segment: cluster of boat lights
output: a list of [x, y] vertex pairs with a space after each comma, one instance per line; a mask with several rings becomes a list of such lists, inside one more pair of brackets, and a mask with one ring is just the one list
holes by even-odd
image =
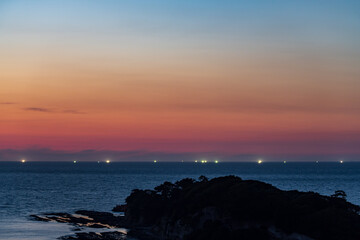
[[[199, 163], [197, 162], [204, 164], [209, 162], [206, 160], [199, 160], [201, 161], [196, 160], [193, 162], [197, 163]], [[217, 160], [212, 161], [216, 164], [220, 162]]]
[[[112, 162], [110, 160], [106, 160], [106, 161], [104, 162], [108, 164]], [[77, 162], [78, 161], [74, 160], [73, 163], [76, 164]], [[100, 163], [100, 161], [97, 161], [97, 163]]]
[[[206, 160], [199, 160], [201, 161], [196, 160], [193, 162], [198, 163], [198, 162], [204, 164], [208, 163], [208, 161]], [[258, 160], [257, 161], [258, 164], [262, 164], [264, 160], [260, 159]], [[27, 162], [26, 159], [22, 159], [21, 162], [21, 163], [25, 163]], [[105, 160], [105, 164], [106, 163], [108, 164], [112, 162], [109, 160]], [[218, 160], [214, 160], [214, 161], [212, 162], [216, 164], [220, 162]], [[345, 162], [342, 160], [340, 160], [339, 163], [342, 164]], [[79, 161], [74, 160], [73, 163], [75, 164]], [[159, 161], [155, 160], [152, 162], [156, 163]], [[286, 162], [288, 161], [283, 161], [284, 164], [288, 163]], [[97, 161], [97, 163], [100, 163], [100, 161]], [[317, 163], [319, 163], [319, 161], [314, 162]], [[183, 160], [180, 162], [184, 162]]]

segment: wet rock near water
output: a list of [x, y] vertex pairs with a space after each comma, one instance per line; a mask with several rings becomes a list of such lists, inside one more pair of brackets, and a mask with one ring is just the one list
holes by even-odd
[[58, 238], [64, 240], [76, 239], [79, 240], [121, 240], [126, 239], [126, 233], [118, 231], [104, 232], [79, 232], [84, 230], [82, 228], [93, 228], [101, 230], [102, 229], [111, 229], [125, 226], [124, 217], [122, 216], [116, 216], [112, 213], [104, 212], [81, 210], [79, 210], [72, 214], [60, 212], [56, 213], [44, 213], [40, 215], [32, 215], [29, 217], [33, 220], [47, 222], [53, 221], [61, 223], [67, 223], [73, 225], [72, 231], [77, 232], [73, 235], [69, 235]]
[[61, 223], [67, 223], [72, 224], [76, 226], [82, 227], [101, 228], [108, 228], [125, 227], [126, 225], [125, 220], [123, 216], [115, 216], [114, 214], [106, 212], [90, 211], [84, 210], [80, 210], [75, 212], [75, 214], [63, 213], [46, 213], [39, 215], [29, 215], [34, 220], [47, 222], [51, 221], [55, 221]]
[[113, 232], [106, 232], [98, 233], [94, 232], [82, 233], [77, 233], [74, 235], [64, 236], [57, 239], [64, 240], [124, 240], [126, 239], [126, 235], [125, 234], [120, 232], [115, 231]]

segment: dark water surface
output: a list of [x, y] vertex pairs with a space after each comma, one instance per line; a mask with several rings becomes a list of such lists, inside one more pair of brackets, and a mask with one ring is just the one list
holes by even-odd
[[217, 163], [142, 163], [89, 163], [79, 162], [75, 164], [71, 162], [0, 162], [0, 239], [19, 240], [28, 239], [47, 240], [71, 233], [71, 226], [64, 224], [33, 222], [27, 219], [29, 214], [54, 211], [69, 212], [80, 209], [109, 211], [117, 204], [124, 203], [125, 199], [134, 188], [152, 188], [164, 181], [175, 181], [187, 177], [198, 178], [201, 174], [211, 178], [226, 175], [237, 175], [244, 179], [252, 179], [264, 181], [284, 190], [316, 191], [322, 194], [329, 195], [340, 189], [346, 192], [350, 202], [360, 205], [360, 163], [291, 163]]

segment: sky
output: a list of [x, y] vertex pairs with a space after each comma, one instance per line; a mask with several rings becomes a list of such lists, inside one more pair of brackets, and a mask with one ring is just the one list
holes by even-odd
[[124, 153], [135, 152], [140, 156], [162, 157], [167, 160], [182, 158], [189, 159], [204, 154], [242, 161], [242, 156], [291, 156], [295, 159], [304, 156], [350, 157], [360, 161], [360, 2], [348, 0], [338, 1], [325, 0], [223, 1], [206, 0], [189, 1], [179, 0], [167, 1], [132, 0], [116, 1], [54, 0], [50, 1], [2, 0], [0, 4], [0, 160], [17, 160], [20, 156], [36, 158], [34, 152], [51, 153], [53, 157], [68, 153], [83, 153], [87, 151], [119, 153], [114, 158], [126, 160]]

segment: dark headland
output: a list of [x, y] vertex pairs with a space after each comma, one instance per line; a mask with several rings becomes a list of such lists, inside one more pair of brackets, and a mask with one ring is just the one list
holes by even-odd
[[[324, 196], [313, 192], [283, 191], [267, 183], [251, 180], [244, 180], [235, 176], [218, 177], [210, 180], [202, 176], [198, 181], [188, 178], [183, 179], [174, 183], [166, 182], [152, 190], [133, 190], [126, 200], [126, 205], [116, 206], [113, 211], [124, 212], [124, 216], [110, 213], [80, 210], [76, 214], [62, 213], [45, 213], [41, 215], [32, 215], [32, 219], [43, 221], [54, 221], [73, 224], [79, 231], [83, 226], [98, 228], [92, 232], [78, 232], [71, 236], [64, 236], [59, 239], [71, 239], [94, 240], [135, 239], [144, 240], [148, 239], [161, 240], [171, 239], [182, 240], [242, 239], [301, 240], [360, 240], [360, 207], [346, 201], [344, 192], [339, 191], [332, 196]], [[111, 228], [125, 228], [130, 230], [126, 233], [112, 231]], [[101, 230], [107, 228], [106, 232]]]

